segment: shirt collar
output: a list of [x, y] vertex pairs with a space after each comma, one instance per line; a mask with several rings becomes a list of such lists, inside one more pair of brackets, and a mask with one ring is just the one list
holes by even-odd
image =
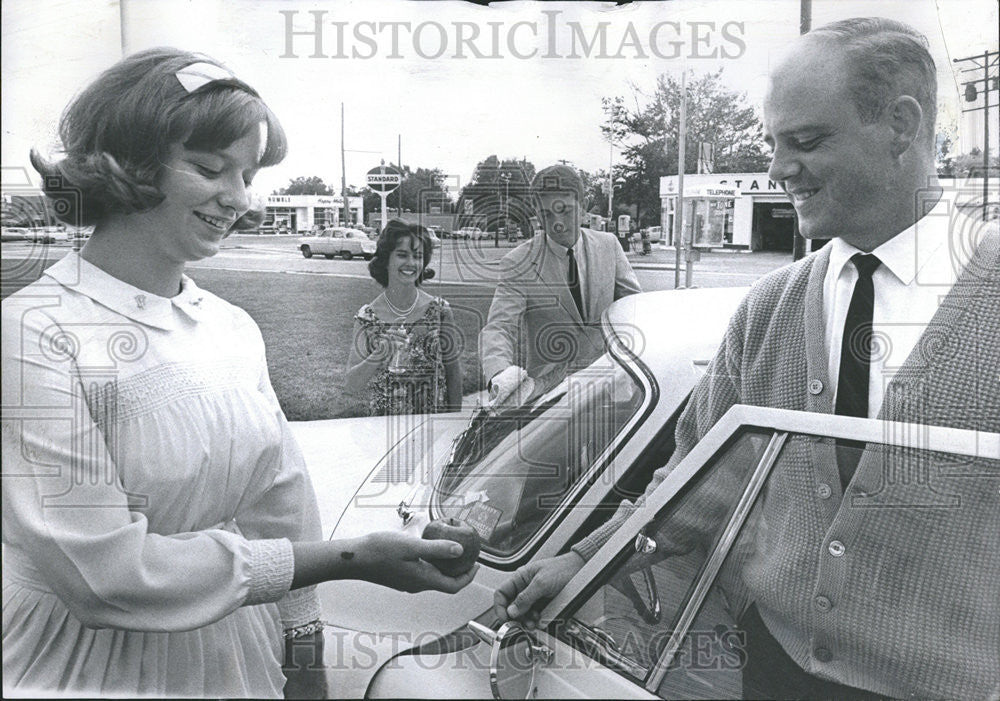
[[[912, 225], [876, 248], [871, 253], [879, 258], [883, 267], [890, 271], [903, 285], [910, 285], [916, 278], [919, 271], [929, 265], [934, 265], [943, 253], [941, 249], [947, 244], [949, 213], [948, 203], [942, 198], [927, 214]], [[863, 252], [839, 237], [832, 240], [829, 267], [837, 279], [854, 254]]]
[[[550, 250], [561, 259], [566, 259], [569, 248], [558, 243], [546, 234], [545, 234], [546, 243]], [[584, 237], [582, 229], [573, 247], [576, 258], [584, 249]]]
[[78, 253], [72, 252], [46, 270], [45, 274], [64, 287], [89, 298], [101, 305], [136, 322], [164, 330], [172, 330], [176, 327], [177, 317], [174, 310], [178, 310], [195, 322], [199, 321], [203, 316], [202, 303], [206, 295], [189, 277], [182, 276], [180, 293], [172, 298], [163, 297], [144, 291], [114, 277], [80, 257]]

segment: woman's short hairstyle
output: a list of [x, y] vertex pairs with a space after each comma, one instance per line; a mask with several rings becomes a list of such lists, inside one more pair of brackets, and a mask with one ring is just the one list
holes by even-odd
[[423, 258], [423, 269], [417, 279], [418, 285], [426, 279], [433, 277], [433, 271], [427, 267], [431, 259], [433, 248], [433, 243], [426, 228], [417, 224], [408, 224], [400, 220], [394, 219], [389, 221], [378, 238], [375, 255], [369, 263], [369, 271], [372, 278], [384, 288], [388, 286], [388, 262], [391, 254], [400, 240], [407, 237], [411, 238], [411, 246], [419, 244], [422, 248]]
[[[68, 224], [80, 226], [94, 225], [109, 214], [142, 212], [157, 206], [164, 198], [158, 186], [170, 146], [179, 143], [192, 150], [223, 150], [265, 122], [267, 127], [266, 143], [259, 163], [262, 168], [280, 162], [287, 152], [287, 140], [279, 121], [253, 88], [230, 74], [224, 66], [208, 56], [172, 48], [153, 48], [130, 55], [105, 71], [69, 103], [61, 117], [59, 127], [63, 158], [51, 163], [32, 150], [31, 163], [43, 176], [43, 189], [53, 202], [56, 216]], [[196, 64], [210, 64], [218, 76], [183, 85], [177, 73]]]
[[862, 121], [866, 123], [874, 122], [894, 99], [901, 95], [909, 95], [917, 101], [924, 115], [922, 129], [926, 144], [933, 145], [937, 107], [937, 76], [935, 63], [929, 51], [927, 38], [912, 27], [900, 21], [879, 17], [862, 17], [836, 21], [812, 30], [808, 35], [838, 43], [844, 49], [850, 70], [849, 82], [852, 99]]

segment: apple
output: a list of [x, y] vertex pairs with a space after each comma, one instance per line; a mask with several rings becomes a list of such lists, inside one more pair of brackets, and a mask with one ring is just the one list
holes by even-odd
[[466, 573], [475, 565], [480, 551], [480, 536], [476, 530], [464, 522], [454, 518], [445, 518], [430, 522], [425, 528], [421, 538], [430, 540], [441, 539], [455, 541], [462, 545], [463, 551], [462, 555], [456, 558], [436, 559], [427, 560], [444, 574], [451, 577], [456, 577]]

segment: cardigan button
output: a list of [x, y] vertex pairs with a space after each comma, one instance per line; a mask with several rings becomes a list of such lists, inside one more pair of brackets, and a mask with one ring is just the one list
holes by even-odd
[[817, 647], [814, 651], [814, 657], [819, 661], [825, 663], [832, 661], [833, 657], [832, 652], [828, 648], [822, 647]]
[[811, 394], [816, 395], [821, 394], [824, 388], [824, 385], [822, 381], [818, 379], [814, 379], [809, 382], [808, 390]]
[[817, 485], [816, 492], [818, 497], [823, 500], [829, 499], [832, 495], [832, 490], [829, 484], [825, 483], [821, 483]]
[[829, 612], [832, 608], [832, 603], [830, 599], [826, 597], [821, 595], [816, 597], [814, 601], [815, 606], [817, 610], [823, 613]]
[[846, 551], [844, 544], [838, 540], [834, 540], [829, 543], [828, 548], [829, 553], [834, 557], [840, 557], [844, 555]]

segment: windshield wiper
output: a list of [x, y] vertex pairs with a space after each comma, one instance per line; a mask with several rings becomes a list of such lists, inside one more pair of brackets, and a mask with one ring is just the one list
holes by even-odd
[[438, 493], [450, 494], [453, 487], [500, 444], [507, 436], [531, 423], [565, 396], [564, 392], [551, 397], [545, 402], [532, 406], [524, 405], [497, 411], [489, 407], [481, 407], [476, 410], [470, 420], [469, 425], [454, 441], [448, 463], [444, 469]]

